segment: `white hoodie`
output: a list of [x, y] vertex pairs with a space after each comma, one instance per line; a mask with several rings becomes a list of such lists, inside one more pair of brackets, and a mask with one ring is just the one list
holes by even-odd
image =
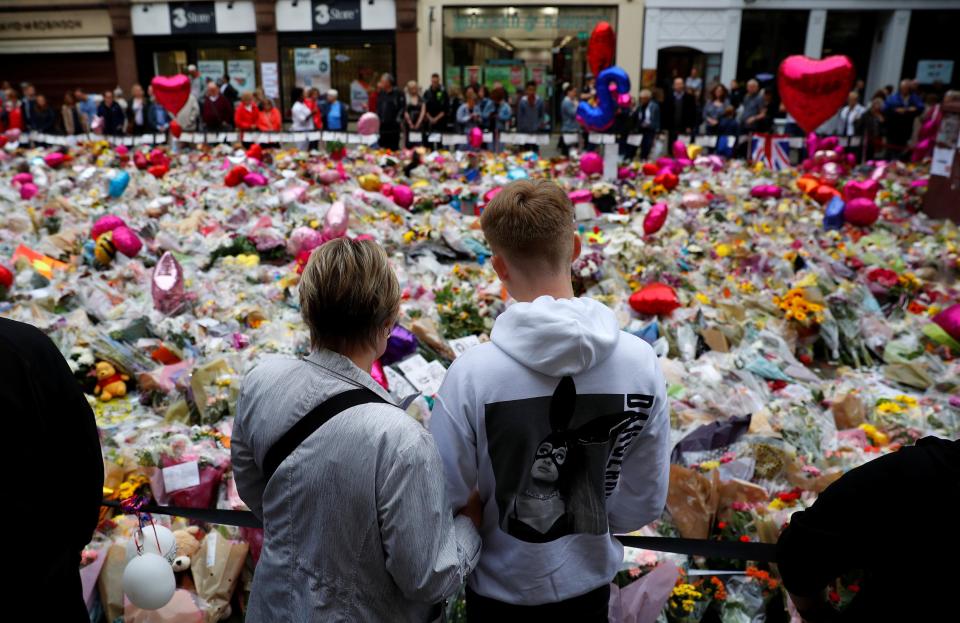
[[622, 563], [622, 547], [612, 535], [637, 530], [659, 516], [665, 504], [669, 470], [669, 413], [664, 379], [652, 348], [641, 339], [619, 330], [614, 312], [590, 298], [556, 299], [545, 295], [530, 303], [516, 303], [497, 318], [489, 343], [466, 350], [448, 369], [429, 423], [445, 466], [449, 495], [454, 512], [464, 506], [472, 490], [478, 489], [484, 505], [481, 533], [483, 548], [479, 564], [467, 582], [477, 594], [511, 604], [534, 605], [556, 602], [585, 594], [610, 582]]

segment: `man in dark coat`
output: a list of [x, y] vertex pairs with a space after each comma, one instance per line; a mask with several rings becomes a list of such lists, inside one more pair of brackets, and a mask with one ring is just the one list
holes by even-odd
[[663, 102], [661, 120], [662, 127], [669, 131], [669, 145], [674, 142], [678, 134], [693, 135], [697, 125], [697, 105], [694, 96], [685, 90], [684, 80], [678, 77], [674, 79], [672, 92], [665, 97]]

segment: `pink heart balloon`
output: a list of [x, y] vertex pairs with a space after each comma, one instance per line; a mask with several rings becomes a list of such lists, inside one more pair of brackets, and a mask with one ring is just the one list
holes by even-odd
[[375, 134], [379, 132], [380, 122], [379, 117], [373, 112], [365, 113], [359, 118], [357, 126], [359, 134], [367, 136]]
[[260, 173], [254, 172], [249, 172], [243, 177], [243, 181], [246, 185], [251, 186], [263, 186], [267, 185], [268, 181], [266, 177]]
[[190, 95], [191, 90], [189, 77], [182, 74], [171, 76], [156, 76], [152, 79], [151, 84], [153, 88], [155, 100], [173, 115], [177, 115], [187, 101]]
[[411, 188], [406, 185], [401, 184], [399, 185], [393, 186], [392, 199], [400, 208], [409, 209], [413, 202], [414, 194]]
[[31, 182], [25, 182], [20, 188], [20, 197], [24, 200], [28, 200], [36, 196], [39, 190], [35, 184]]
[[[778, 73], [778, 88], [782, 101], [799, 126], [807, 132], [812, 132], [835, 113], [844, 103], [853, 84], [855, 74], [853, 64], [848, 57], [839, 55], [817, 60], [800, 55], [787, 57], [781, 64]], [[821, 144], [820, 149], [832, 149]]]
[[672, 154], [675, 159], [688, 158], [688, 154], [686, 145], [682, 140], [677, 140], [673, 143], [672, 150]]
[[751, 196], [755, 198], [778, 198], [781, 196], [782, 192], [781, 188], [775, 185], [759, 185], [752, 188], [750, 192]]
[[113, 230], [112, 241], [117, 251], [128, 257], [135, 257], [142, 247], [142, 243], [134, 231], [124, 225]]
[[323, 235], [326, 240], [330, 240], [344, 236], [348, 228], [349, 216], [349, 211], [345, 204], [340, 201], [336, 201], [330, 208], [324, 217]]
[[44, 161], [46, 165], [52, 168], [55, 168], [59, 166], [64, 162], [66, 158], [64, 154], [59, 152], [53, 152], [45, 155], [44, 157]]
[[98, 239], [103, 233], [117, 229], [118, 227], [125, 226], [123, 219], [115, 215], [108, 214], [103, 216], [96, 220], [91, 231], [91, 238], [94, 240]]
[[956, 340], [960, 341], [960, 302], [943, 310], [933, 317], [933, 322], [940, 326], [943, 330]]
[[568, 196], [573, 204], [592, 202], [593, 198], [592, 191], [588, 189], [578, 189], [568, 193]]
[[844, 187], [844, 199], [849, 202], [854, 199], [862, 197], [867, 199], [874, 200], [879, 190], [879, 183], [873, 179], [860, 181], [854, 180], [848, 181]]
[[587, 175], [601, 174], [603, 170], [603, 161], [600, 155], [594, 152], [587, 152], [580, 157], [580, 170]]
[[478, 149], [482, 145], [483, 139], [483, 132], [479, 127], [475, 127], [470, 130], [468, 137], [468, 140], [471, 147]]
[[668, 214], [668, 205], [665, 203], [659, 203], [652, 206], [644, 218], [643, 224], [644, 232], [648, 235], [655, 233], [661, 229], [665, 222]]
[[848, 222], [858, 226], [865, 227], [871, 225], [877, 221], [879, 217], [879, 208], [873, 200], [865, 197], [860, 197], [847, 202], [843, 213], [844, 219]]

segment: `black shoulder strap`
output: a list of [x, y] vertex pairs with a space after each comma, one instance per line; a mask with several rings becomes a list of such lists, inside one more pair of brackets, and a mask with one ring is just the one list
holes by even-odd
[[324, 424], [343, 411], [362, 404], [388, 402], [368, 388], [358, 388], [334, 395], [315, 407], [304, 416], [276, 441], [266, 454], [264, 459], [263, 470], [267, 482], [286, 458], [309, 437]]

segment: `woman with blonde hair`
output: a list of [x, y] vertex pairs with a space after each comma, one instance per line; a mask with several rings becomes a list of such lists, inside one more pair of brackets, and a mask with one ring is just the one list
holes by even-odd
[[479, 497], [475, 498], [455, 517], [450, 513], [440, 457], [430, 434], [395, 404], [393, 398], [370, 374], [374, 362], [382, 355], [398, 315], [401, 290], [384, 250], [373, 241], [342, 238], [327, 242], [312, 253], [299, 282], [300, 311], [310, 333], [311, 353], [302, 359], [267, 357], [245, 377], [232, 436], [233, 471], [240, 496], [264, 524], [264, 545], [254, 578], [247, 616], [249, 620], [317, 621], [324, 620], [423, 622], [437, 618], [437, 604], [454, 593], [479, 559]]
[[407, 139], [406, 143], [408, 147], [415, 146], [423, 142], [422, 139], [418, 141], [410, 141], [410, 133], [420, 133], [425, 129], [424, 122], [426, 118], [426, 104], [420, 95], [418, 86], [416, 81], [410, 80], [406, 86], [406, 102], [403, 115], [404, 123], [404, 127], [407, 133]]

